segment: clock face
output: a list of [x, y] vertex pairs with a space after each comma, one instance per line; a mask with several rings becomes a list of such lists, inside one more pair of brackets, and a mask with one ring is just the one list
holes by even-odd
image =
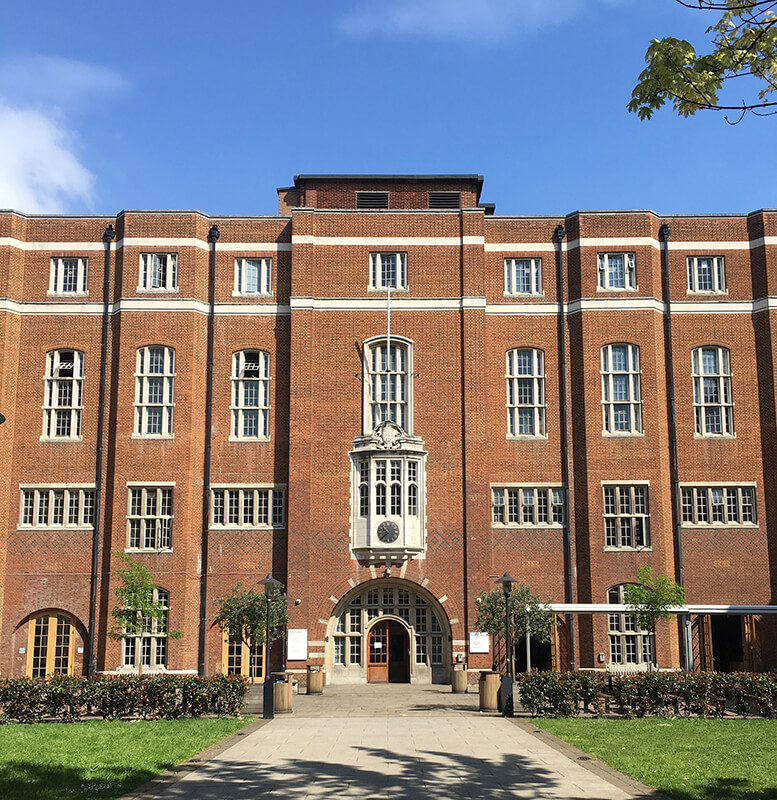
[[378, 536], [382, 542], [389, 543], [396, 541], [399, 535], [399, 528], [397, 524], [391, 521], [383, 521], [378, 527], [377, 532]]

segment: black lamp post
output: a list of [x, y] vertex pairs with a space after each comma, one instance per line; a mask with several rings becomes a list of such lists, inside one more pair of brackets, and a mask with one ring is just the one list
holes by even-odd
[[273, 578], [270, 572], [264, 580], [257, 582], [264, 586], [266, 602], [266, 630], [265, 639], [266, 645], [264, 669], [263, 702], [263, 719], [274, 719], [274, 688], [270, 671], [270, 640], [271, 618], [271, 603], [273, 588], [281, 585], [281, 582]]
[[502, 712], [505, 717], [514, 717], [512, 661], [511, 618], [510, 600], [512, 587], [514, 580], [507, 571], [503, 576], [494, 582], [503, 586], [505, 601], [506, 648], [507, 662], [506, 674], [502, 677]]
[[[287, 625], [287, 620], [285, 620], [283, 625], [282, 636], [283, 645], [281, 669], [285, 674], [286, 668], [286, 655]], [[284, 602], [286, 611], [288, 607], [288, 603], [291, 598], [285, 592], [279, 598]]]

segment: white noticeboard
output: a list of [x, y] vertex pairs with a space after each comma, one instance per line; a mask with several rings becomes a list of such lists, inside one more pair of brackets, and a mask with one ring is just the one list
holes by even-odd
[[307, 629], [288, 629], [288, 636], [287, 643], [288, 647], [287, 654], [287, 661], [307, 661], [308, 655], [308, 633]]
[[490, 648], [490, 637], [488, 633], [480, 632], [469, 632], [469, 653], [488, 653]]

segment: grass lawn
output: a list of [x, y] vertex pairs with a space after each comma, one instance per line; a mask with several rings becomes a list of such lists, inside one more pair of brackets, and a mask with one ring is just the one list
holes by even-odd
[[7, 800], [72, 800], [76, 798], [115, 798], [244, 726], [251, 718], [204, 719], [138, 721], [86, 721], [73, 724], [43, 723], [30, 725], [10, 724], [0, 727], [0, 798]]
[[761, 720], [645, 719], [633, 720], [565, 719], [537, 719], [533, 723], [626, 774], [672, 797], [689, 800], [777, 800], [777, 721]]

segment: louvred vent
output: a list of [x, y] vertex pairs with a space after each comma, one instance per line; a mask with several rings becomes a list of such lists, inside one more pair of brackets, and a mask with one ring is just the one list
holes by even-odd
[[457, 209], [461, 207], [461, 196], [459, 192], [429, 192], [428, 197], [429, 209]]
[[389, 209], [389, 192], [356, 192], [356, 207], [359, 209]]

